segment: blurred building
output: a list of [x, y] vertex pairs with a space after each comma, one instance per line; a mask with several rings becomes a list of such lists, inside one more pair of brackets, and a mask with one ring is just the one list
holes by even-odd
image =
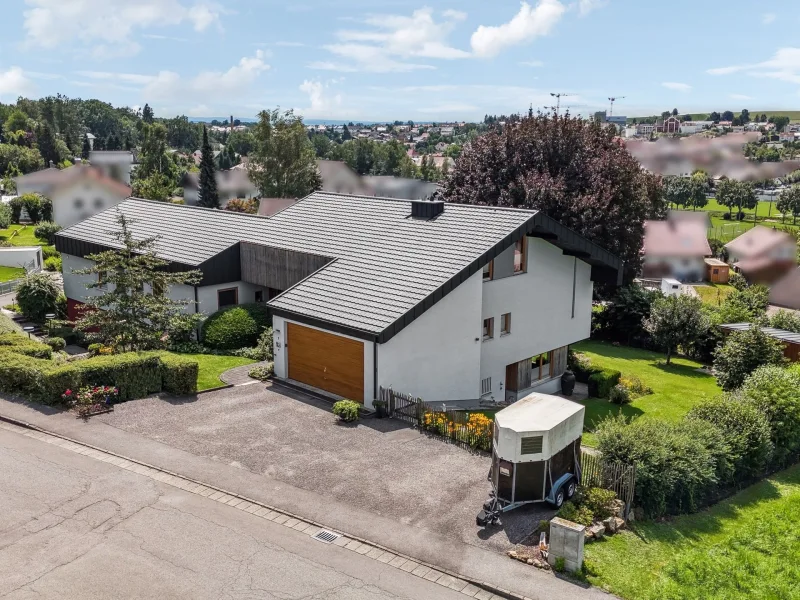
[[701, 221], [688, 219], [672, 219], [664, 221], [646, 221], [643, 250], [643, 267], [642, 274], [643, 278], [660, 279], [669, 278], [684, 282], [698, 282], [704, 279], [706, 271], [705, 258], [713, 255], [707, 237], [707, 228]]
[[740, 273], [752, 284], [760, 284], [771, 285], [782, 278], [797, 266], [797, 242], [794, 237], [787, 233], [779, 230], [757, 225], [725, 245], [728, 257], [728, 261], [736, 271]]

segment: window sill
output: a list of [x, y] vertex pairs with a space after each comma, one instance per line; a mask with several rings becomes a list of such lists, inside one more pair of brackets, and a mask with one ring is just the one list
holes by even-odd
[[482, 340], [482, 342], [487, 342], [492, 340], [493, 339], [495, 338], [491, 337], [484, 337]]
[[502, 337], [506, 337], [512, 334], [510, 333], [512, 332], [507, 332], [505, 333], [501, 333], [500, 335], [501, 339]]

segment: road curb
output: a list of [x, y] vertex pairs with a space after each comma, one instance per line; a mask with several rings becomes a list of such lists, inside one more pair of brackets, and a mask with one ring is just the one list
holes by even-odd
[[[174, 472], [163, 468], [79, 441], [64, 435], [47, 430], [27, 422], [0, 414], [0, 421], [16, 427], [23, 428], [39, 434], [59, 439], [71, 444], [118, 459], [181, 481], [213, 491], [204, 497], [221, 494], [216, 500], [235, 507], [242, 506], [246, 512], [257, 513], [261, 508], [269, 512], [258, 515], [272, 521], [283, 516], [287, 517], [278, 524], [284, 524], [295, 521], [290, 527], [296, 529], [304, 523], [309, 525], [301, 529], [309, 531], [311, 527], [333, 531], [358, 544], [346, 549], [357, 551], [368, 545], [370, 549], [359, 554], [367, 554], [373, 549], [381, 550], [381, 554], [370, 557], [376, 560], [381, 556], [390, 554], [403, 560], [391, 565], [399, 569], [409, 561], [430, 570], [424, 578], [463, 593], [468, 597], [477, 597], [481, 589], [493, 596], [482, 596], [488, 600], [503, 598], [509, 600], [532, 600], [531, 598], [514, 593], [489, 582], [480, 581], [464, 575], [456, 573], [391, 549], [366, 539], [346, 533], [317, 522], [265, 503]], [[176, 485], [167, 479], [162, 479], [146, 474], [151, 478], [193, 493], [198, 491]], [[431, 570], [441, 574], [432, 579], [428, 578]], [[446, 577], [451, 577], [455, 582], [443, 582]], [[470, 585], [479, 588], [470, 594]], [[457, 590], [457, 582], [466, 584]], [[253, 506], [260, 507], [252, 510]]]

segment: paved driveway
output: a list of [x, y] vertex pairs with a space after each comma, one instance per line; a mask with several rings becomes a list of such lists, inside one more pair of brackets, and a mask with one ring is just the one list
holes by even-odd
[[205, 394], [189, 401], [152, 398], [120, 404], [114, 413], [95, 417], [107, 424], [148, 437], [195, 454], [205, 456], [303, 488], [409, 524], [455, 537], [467, 543], [504, 550], [521, 541], [536, 528], [540, 519], [552, 516], [552, 511], [539, 505], [507, 514], [503, 529], [484, 531], [475, 526], [475, 517], [488, 495], [489, 456], [470, 452], [419, 432], [396, 420], [368, 418], [354, 426], [339, 424], [326, 403], [299, 392], [256, 384]]

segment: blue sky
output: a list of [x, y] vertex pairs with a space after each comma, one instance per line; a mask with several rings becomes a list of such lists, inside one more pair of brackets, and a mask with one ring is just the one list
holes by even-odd
[[561, 102], [582, 115], [608, 106], [607, 96], [627, 97], [617, 101], [614, 114], [647, 115], [675, 107], [682, 111], [800, 109], [800, 15], [796, 0], [675, 0], [667, 4], [650, 0], [427, 0], [248, 1], [160, 0], [2, 0], [3, 35], [0, 41], [0, 101], [11, 102], [20, 94], [35, 96], [59, 93], [86, 98], [95, 97], [120, 105], [153, 105], [157, 116], [252, 116], [265, 107], [293, 108], [312, 119], [416, 120], [481, 119], [485, 113], [506, 113], [553, 104], [550, 92], [571, 93]]

